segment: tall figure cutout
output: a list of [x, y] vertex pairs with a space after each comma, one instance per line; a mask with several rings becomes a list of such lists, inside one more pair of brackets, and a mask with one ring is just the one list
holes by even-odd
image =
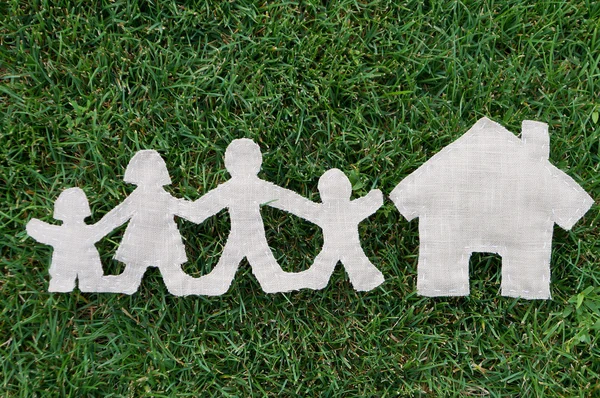
[[230, 212], [231, 230], [222, 254], [215, 268], [208, 274], [192, 280], [188, 280], [187, 290], [190, 294], [221, 295], [228, 290], [241, 261], [246, 258], [251, 266], [253, 273], [264, 291], [268, 293], [283, 292], [308, 287], [302, 273], [288, 273], [282, 270], [275, 258], [266, 240], [264, 225], [260, 211], [261, 205], [268, 205], [292, 213], [308, 211], [302, 209], [314, 208], [315, 204], [292, 191], [277, 186], [258, 177], [262, 162], [262, 156], [259, 146], [250, 139], [236, 139], [227, 147], [225, 155], [225, 166], [232, 178], [208, 193], [193, 203], [197, 210], [196, 219], [217, 213], [226, 207]]

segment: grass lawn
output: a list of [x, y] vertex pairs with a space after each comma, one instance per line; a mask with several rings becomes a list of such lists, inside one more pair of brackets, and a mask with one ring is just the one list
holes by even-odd
[[[174, 297], [168, 293], [157, 269], [149, 269], [137, 294], [48, 294], [48, 271], [52, 250], [25, 235], [25, 224], [33, 216], [52, 223], [53, 202], [64, 188], [79, 186], [88, 194], [95, 222], [133, 191], [122, 179], [129, 158], [139, 149], [157, 149], [169, 165], [172, 195], [193, 199], [229, 178], [222, 163], [225, 147], [235, 138], [250, 137], [262, 146], [264, 161], [261, 177], [318, 201], [317, 180], [325, 170], [337, 166], [351, 178], [355, 198], [377, 187], [386, 194], [427, 159], [460, 136], [480, 117], [488, 116], [517, 134], [524, 118], [548, 122], [551, 135], [551, 162], [575, 179], [596, 201], [600, 196], [600, 3], [593, 1], [386, 2], [382, 1], [195, 1], [14, 1], [0, 2], [0, 252], [0, 395], [4, 397], [55, 396], [171, 397], [176, 396], [503, 396], [600, 396], [600, 212], [597, 204], [568, 232], [555, 228], [552, 258], [552, 300], [527, 301], [499, 296], [501, 258], [481, 253], [471, 257], [471, 296], [460, 298], [426, 298], [416, 295], [416, 265], [419, 245], [418, 222], [403, 219], [390, 201], [359, 227], [365, 252], [385, 275], [386, 283], [369, 293], [354, 292], [339, 264], [326, 290], [264, 294], [244, 261], [229, 292], [221, 297]], [[286, 271], [306, 269], [319, 251], [323, 237], [317, 227], [278, 210], [263, 210], [270, 245]], [[198, 277], [215, 266], [229, 230], [229, 217], [224, 211], [200, 226], [178, 220], [190, 260], [184, 270]], [[119, 228], [98, 245], [107, 273], [121, 273], [123, 265], [111, 259], [125, 229]]]

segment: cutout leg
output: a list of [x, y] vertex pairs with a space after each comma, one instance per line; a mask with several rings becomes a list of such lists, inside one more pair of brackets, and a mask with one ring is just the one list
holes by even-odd
[[203, 295], [216, 296], [221, 295], [227, 292], [235, 276], [235, 274], [244, 256], [237, 248], [240, 244], [233, 242], [227, 242], [223, 252], [215, 268], [209, 273], [198, 278], [194, 278], [182, 272], [185, 277], [183, 277], [179, 274], [170, 284], [169, 291], [173, 286], [176, 295]]
[[360, 291], [369, 291], [382, 284], [385, 279], [381, 271], [374, 266], [362, 250], [358, 249], [353, 251], [342, 258], [343, 263], [350, 280], [355, 290]]
[[286, 292], [306, 288], [316, 290], [320, 290], [326, 287], [337, 263], [339, 260], [339, 256], [337, 252], [324, 247], [322, 251], [317, 256], [309, 269], [295, 273], [291, 272], [289, 273], [283, 272], [280, 278], [279, 292]]
[[466, 253], [461, 251], [439, 250], [429, 250], [422, 246], [419, 256], [417, 290], [420, 295], [433, 297], [438, 296], [461, 296], [469, 294], [469, 263], [470, 253]]
[[340, 259], [339, 253], [325, 246], [315, 259], [312, 266], [307, 270], [300, 273], [301, 274], [307, 274], [303, 278], [305, 279], [307, 287], [316, 290], [324, 289], [328, 284], [336, 265]]
[[51, 278], [49, 283], [48, 292], [57, 292], [61, 293], [72, 292], [75, 287], [75, 281], [77, 277], [77, 273], [73, 271], [60, 272], [52, 271], [50, 273]]
[[299, 272], [286, 272], [281, 269], [266, 241], [257, 245], [258, 250], [254, 250], [246, 256], [252, 268], [253, 273], [264, 291], [270, 293], [288, 292], [305, 288], [316, 289], [321, 289], [326, 286], [329, 278], [339, 258], [336, 254], [324, 249], [315, 260], [314, 264], [307, 270]]
[[52, 263], [49, 269], [50, 280], [48, 290], [50, 292], [59, 292], [64, 293], [73, 291], [75, 287], [78, 271], [80, 264], [77, 255], [80, 253], [76, 252], [71, 255], [53, 253]]
[[529, 299], [546, 299], [550, 298], [550, 250], [535, 248], [528, 250], [523, 250], [518, 252], [509, 253], [502, 258], [502, 296], [519, 297]]
[[266, 243], [261, 245], [246, 256], [252, 268], [252, 271], [262, 288], [267, 293], [273, 293], [286, 292], [292, 290], [296, 290], [301, 287], [296, 287], [298, 277], [299, 273], [287, 273], [281, 269], [271, 250]]
[[181, 265], [167, 266], [159, 267], [165, 284], [170, 293], [176, 296], [184, 296], [196, 294], [194, 286], [194, 281], [197, 281], [201, 278], [194, 278], [184, 272]]
[[125, 270], [120, 275], [113, 275], [103, 276], [94, 282], [95, 287], [91, 288], [90, 292], [122, 293], [131, 295], [137, 292], [147, 267], [135, 264], [126, 264]]
[[105, 290], [100, 290], [106, 288], [106, 282], [102, 281], [103, 273], [102, 267], [99, 256], [92, 260], [88, 266], [78, 272], [78, 285], [81, 292], [99, 292]]

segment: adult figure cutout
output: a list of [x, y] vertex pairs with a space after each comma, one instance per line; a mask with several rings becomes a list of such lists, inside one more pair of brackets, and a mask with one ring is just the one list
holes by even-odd
[[293, 192], [261, 179], [257, 175], [262, 165], [262, 156], [259, 146], [250, 139], [236, 139], [227, 147], [225, 155], [225, 166], [232, 178], [208, 193], [193, 203], [197, 210], [196, 219], [203, 218], [217, 213], [226, 207], [230, 214], [231, 230], [222, 254], [215, 268], [208, 274], [188, 281], [186, 289], [190, 294], [221, 295], [227, 291], [242, 260], [246, 258], [251, 266], [253, 273], [264, 291], [268, 293], [283, 292], [311, 286], [301, 273], [288, 273], [282, 270], [275, 258], [266, 240], [264, 226], [260, 210], [261, 205], [268, 205], [292, 213], [308, 211], [307, 208], [314, 208], [315, 204]]
[[120, 204], [105, 215], [101, 221], [110, 225], [114, 228], [129, 221], [122, 240], [114, 258], [126, 264], [122, 275], [106, 276], [102, 278], [110, 282], [110, 287], [103, 291], [131, 294], [137, 291], [147, 267], [159, 267], [168, 291], [175, 295], [183, 295], [186, 281], [192, 278], [183, 272], [181, 265], [187, 261], [184, 246], [174, 218], [175, 215], [191, 220], [196, 216], [195, 209], [192, 202], [175, 198], [165, 191], [163, 186], [171, 184], [171, 180], [164, 161], [155, 150], [143, 150], [136, 153], [127, 166], [124, 177], [125, 182], [137, 185], [136, 189]]

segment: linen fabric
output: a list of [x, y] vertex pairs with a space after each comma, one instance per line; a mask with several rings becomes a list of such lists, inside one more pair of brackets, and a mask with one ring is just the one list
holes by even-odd
[[[66, 220], [62, 226], [54, 226], [34, 219], [28, 224], [27, 231], [36, 240], [54, 246], [55, 252], [50, 270], [51, 276], [50, 291], [71, 292], [78, 278], [81, 291], [106, 292], [133, 294], [137, 291], [147, 267], [156, 267], [160, 270], [167, 288], [173, 295], [222, 295], [228, 290], [241, 261], [246, 258], [263, 290], [269, 293], [284, 292], [306, 288], [321, 289], [326, 286], [336, 264], [343, 261], [355, 290], [372, 290], [384, 281], [383, 275], [368, 259], [361, 247], [358, 232], [358, 224], [382, 206], [383, 196], [379, 190], [374, 190], [366, 197], [350, 201], [351, 186], [347, 177], [337, 169], [328, 170], [321, 178], [318, 185], [324, 203], [315, 203], [291, 191], [261, 179], [257, 175], [263, 162], [259, 146], [250, 139], [233, 140], [226, 150], [225, 165], [232, 178], [193, 202], [172, 197], [163, 187], [172, 183], [164, 161], [155, 150], [138, 151], [128, 164], [124, 177], [125, 182], [137, 185], [135, 189], [124, 201], [109, 212], [95, 225], [86, 225], [83, 220], [91, 214], [83, 190], [75, 188], [63, 192], [56, 203], [55, 219]], [[323, 229], [325, 246], [309, 269], [301, 272], [284, 272], [277, 262], [267, 242], [260, 208], [266, 204], [312, 221]], [[199, 223], [227, 208], [231, 221], [231, 230], [222, 254], [215, 268], [208, 274], [195, 278], [185, 273], [181, 267], [187, 260], [183, 242], [175, 221], [175, 215], [195, 223]], [[103, 275], [99, 256], [94, 244], [112, 230], [126, 223], [127, 227], [114, 259], [125, 263], [125, 269], [121, 275]]]
[[549, 138], [546, 124], [533, 121], [523, 121], [521, 139], [488, 118], [482, 118], [458, 140], [443, 149], [397, 185], [390, 196], [402, 215], [409, 220], [419, 216], [420, 241], [417, 284], [418, 293], [425, 296], [460, 296], [469, 294], [469, 259], [472, 252], [492, 252], [502, 256], [502, 295], [532, 299], [550, 299], [550, 263], [553, 228], [554, 223], [568, 230], [583, 216], [593, 203], [592, 198], [570, 177], [548, 162]]

